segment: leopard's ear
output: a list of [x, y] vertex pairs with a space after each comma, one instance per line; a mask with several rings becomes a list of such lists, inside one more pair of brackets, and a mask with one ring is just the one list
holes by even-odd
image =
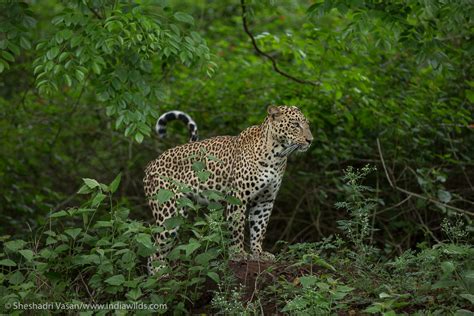
[[274, 119], [281, 115], [282, 113], [279, 107], [277, 106], [271, 105], [267, 107], [267, 112], [270, 118]]

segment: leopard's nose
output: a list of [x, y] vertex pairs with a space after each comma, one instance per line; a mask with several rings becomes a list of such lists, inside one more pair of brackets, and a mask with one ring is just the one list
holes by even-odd
[[311, 144], [314, 139], [312, 135], [310, 135], [306, 137], [306, 142], [309, 144]]

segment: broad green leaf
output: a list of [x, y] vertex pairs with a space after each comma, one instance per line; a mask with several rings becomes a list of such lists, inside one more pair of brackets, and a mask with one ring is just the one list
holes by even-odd
[[209, 178], [211, 176], [211, 172], [210, 172], [206, 170], [201, 170], [203, 171], [199, 171], [196, 173], [198, 178], [201, 182], [206, 182]]
[[31, 43], [27, 38], [23, 37], [21, 37], [20, 40], [20, 46], [21, 44], [22, 48], [27, 49], [31, 49]]
[[142, 142], [144, 138], [144, 136], [140, 133], [136, 133], [135, 135], [135, 139], [137, 143], [142, 143]]
[[186, 245], [181, 245], [180, 248], [184, 250], [185, 250], [186, 256], [189, 257], [194, 251], [198, 249], [201, 245], [199, 242], [192, 242]]
[[119, 184], [120, 184], [121, 180], [122, 173], [119, 173], [109, 186], [109, 188], [111, 193], [115, 193], [118, 188]]
[[10, 259], [4, 259], [0, 260], [0, 266], [16, 267], [16, 263]]
[[438, 198], [441, 202], [445, 203], [449, 203], [451, 201], [452, 197], [451, 193], [447, 191], [443, 190], [438, 190]]
[[127, 297], [133, 301], [136, 301], [143, 295], [140, 288], [135, 288], [131, 290], [126, 294]]
[[25, 279], [24, 275], [19, 271], [15, 271], [15, 272], [10, 275], [9, 275], [8, 279], [10, 284], [15, 285], [22, 284]]
[[57, 218], [67, 216], [69, 215], [66, 211], [62, 210], [63, 211], [56, 212], [50, 215], [50, 218]]
[[474, 295], [472, 294], [466, 293], [464, 294], [460, 294], [459, 296], [466, 299], [470, 301], [470, 303], [474, 305]]
[[211, 278], [214, 282], [218, 283], [220, 282], [220, 278], [218, 274], [215, 272], [210, 271], [210, 272], [207, 273], [207, 276]]
[[2, 57], [6, 60], [12, 62], [16, 61], [15, 60], [14, 56], [9, 52], [4, 50], [4, 51], [1, 52]]
[[21, 255], [27, 259], [27, 261], [31, 261], [33, 259], [34, 255], [33, 251], [29, 249], [22, 249], [24, 250], [19, 250], [19, 252]]
[[92, 201], [92, 205], [93, 207], [97, 207], [107, 196], [104, 194], [100, 192], [98, 192], [95, 197], [94, 197]]
[[312, 287], [317, 283], [318, 279], [314, 276], [304, 276], [299, 278], [300, 282], [301, 283], [303, 287], [307, 288], [308, 287]]
[[105, 282], [111, 285], [117, 286], [122, 285], [125, 281], [125, 277], [121, 274], [117, 275], [115, 275], [106, 279]]
[[141, 233], [135, 237], [135, 239], [136, 241], [144, 246], [148, 248], [152, 248], [153, 247], [153, 243], [151, 240], [151, 236], [147, 234]]
[[53, 47], [48, 51], [46, 55], [49, 60], [53, 60], [59, 53], [59, 47], [55, 46], [56, 47]]
[[201, 161], [195, 161], [192, 165], [192, 169], [197, 172], [201, 171], [205, 169], [205, 164]]
[[25, 241], [18, 239], [19, 240], [14, 240], [6, 242], [4, 243], [5, 247], [11, 251], [15, 252], [16, 251], [23, 248], [27, 243]]
[[171, 191], [166, 189], [160, 189], [156, 195], [155, 194], [156, 201], [157, 199], [160, 204], [163, 204], [169, 201], [174, 195], [175, 194]]
[[225, 199], [229, 204], [234, 205], [241, 205], [242, 203], [239, 199], [233, 196], [227, 195], [225, 198]]
[[189, 24], [194, 24], [194, 20], [192, 16], [188, 14], [181, 12], [176, 12], [174, 15], [174, 16], [178, 21], [183, 22]]
[[100, 187], [100, 184], [94, 179], [87, 178], [83, 178], [84, 183], [90, 188], [92, 189], [96, 187]]
[[66, 229], [64, 232], [68, 235], [72, 237], [74, 240], [79, 235], [82, 230], [81, 228], [69, 228], [71, 229]]
[[177, 216], [173, 217], [172, 217], [165, 220], [164, 223], [165, 228], [169, 230], [175, 228], [179, 227], [183, 222], [183, 220], [181, 217]]
[[453, 262], [451, 261], [445, 261], [441, 263], [441, 267], [443, 271], [445, 274], [449, 274], [455, 271], [455, 266]]

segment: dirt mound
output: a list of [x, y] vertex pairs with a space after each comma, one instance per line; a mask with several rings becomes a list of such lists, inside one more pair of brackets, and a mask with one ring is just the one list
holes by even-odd
[[[249, 260], [247, 261], [229, 261], [229, 267], [237, 280], [237, 284], [243, 288], [242, 303], [253, 302], [259, 291], [263, 291], [266, 287], [276, 283], [279, 279], [283, 278], [290, 282], [298, 282], [297, 278], [305, 274], [310, 273], [310, 267], [298, 266], [282, 263], [277, 263]], [[211, 302], [214, 292], [218, 290], [217, 284], [209, 279], [206, 283], [205, 292], [192, 310], [193, 314], [208, 313], [212, 314]], [[272, 315], [279, 314], [276, 300], [269, 300], [265, 302], [261, 302], [261, 308], [265, 315]], [[315, 273], [314, 266], [312, 273]]]

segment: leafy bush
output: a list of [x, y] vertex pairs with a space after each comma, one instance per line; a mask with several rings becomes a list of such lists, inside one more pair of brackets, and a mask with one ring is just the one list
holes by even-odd
[[[188, 306], [202, 295], [207, 278], [214, 282], [219, 282], [225, 261], [226, 249], [226, 228], [222, 223], [222, 208], [212, 209], [206, 217], [196, 215], [193, 222], [187, 224], [183, 219], [173, 218], [167, 224], [168, 228], [180, 225], [180, 243], [169, 256], [172, 266], [159, 271], [158, 276], [148, 277], [145, 267], [146, 258], [157, 250], [153, 242], [155, 233], [162, 231], [162, 227], [151, 226], [129, 218], [130, 210], [114, 200], [113, 194], [117, 189], [121, 178], [120, 174], [109, 186], [92, 179], [83, 179], [84, 184], [77, 193], [89, 195], [89, 199], [80, 207], [59, 211], [51, 214], [46, 225], [33, 234], [30, 241], [4, 237], [0, 263], [2, 271], [0, 277], [1, 306], [12, 306], [15, 302], [24, 304], [49, 302], [78, 303], [129, 303], [138, 302], [170, 307], [175, 311], [185, 311]], [[166, 313], [166, 307], [156, 311]], [[191, 205], [197, 211], [199, 207]]]

